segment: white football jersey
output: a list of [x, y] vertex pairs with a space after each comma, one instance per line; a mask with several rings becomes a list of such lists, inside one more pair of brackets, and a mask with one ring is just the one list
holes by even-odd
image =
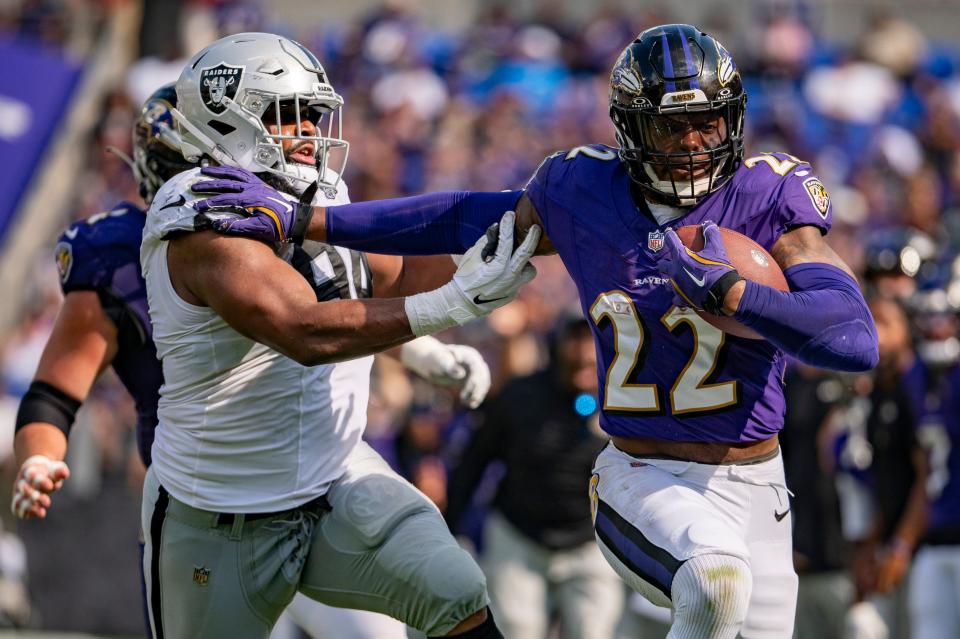
[[[153, 467], [161, 483], [176, 499], [202, 510], [245, 513], [270, 512], [294, 508], [324, 493], [342, 473], [343, 462], [360, 439], [365, 424], [372, 356], [334, 364], [307, 367], [237, 332], [209, 307], [194, 306], [181, 299], [171, 285], [167, 264], [168, 238], [171, 232], [196, 230], [191, 184], [206, 179], [197, 168], [174, 177], [161, 188], [149, 210], [140, 251], [157, 351], [165, 374], [158, 409], [159, 422], [153, 447]], [[303, 274], [310, 275], [319, 299], [370, 296], [370, 274], [364, 257], [358, 253], [308, 242], [304, 248], [288, 248], [284, 256]], [[337, 193], [319, 191], [316, 203], [322, 206], [349, 202], [342, 180]]]

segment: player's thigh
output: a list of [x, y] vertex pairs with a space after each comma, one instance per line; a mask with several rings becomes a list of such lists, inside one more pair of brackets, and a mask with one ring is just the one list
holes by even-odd
[[489, 516], [484, 529], [484, 551], [480, 562], [486, 576], [492, 607], [498, 626], [506, 637], [521, 639], [542, 639], [546, 634], [549, 623], [547, 576], [547, 553], [517, 530], [498, 513], [494, 512]]
[[[701, 465], [671, 460], [636, 459], [610, 445], [598, 456], [591, 481], [591, 501], [595, 516], [594, 526], [600, 550], [614, 569], [629, 586], [657, 605], [670, 608], [673, 579], [683, 562], [699, 555], [729, 555], [749, 562], [749, 552], [744, 541], [744, 529], [736, 524], [746, 516], [741, 512], [745, 507], [735, 498], [714, 501], [706, 496], [710, 481]], [[690, 477], [695, 470], [700, 474]]]
[[626, 594], [622, 581], [606, 561], [595, 542], [591, 542], [578, 548], [566, 551], [556, 556], [554, 585], [563, 634], [568, 639], [606, 639], [613, 637], [623, 614]]
[[367, 444], [361, 444], [347, 461], [347, 470], [327, 494], [333, 510], [325, 516], [316, 530], [300, 587], [301, 592], [314, 599], [334, 606], [369, 610], [390, 615], [429, 635], [442, 635], [488, 604], [485, 578], [473, 558], [457, 545], [436, 507], [418, 490], [398, 475]]
[[361, 610], [338, 608], [321, 603], [298, 593], [285, 611], [283, 617], [302, 630], [312, 639], [406, 639], [407, 635], [405, 624], [384, 614]]
[[785, 639], [792, 636], [798, 591], [798, 578], [793, 566], [792, 527], [789, 499], [783, 474], [782, 459], [778, 456], [765, 462], [731, 467], [731, 482], [741, 483], [748, 492], [746, 498], [751, 510], [746, 528], [746, 541], [750, 556], [750, 566], [753, 583], [748, 611], [741, 633], [743, 639]]
[[951, 565], [951, 554], [946, 547], [925, 546], [916, 554], [909, 578], [909, 603], [912, 637], [916, 639], [936, 639], [942, 637], [960, 637], [960, 609], [958, 576]]
[[252, 605], [245, 596], [238, 543], [216, 528], [203, 528], [188, 524], [176, 516], [169, 500], [149, 474], [144, 490], [144, 516], [151, 524], [145, 531], [144, 571], [147, 579], [148, 610], [154, 636], [185, 638], [220, 636], [255, 639], [266, 638], [283, 605], [273, 615], [268, 608]]

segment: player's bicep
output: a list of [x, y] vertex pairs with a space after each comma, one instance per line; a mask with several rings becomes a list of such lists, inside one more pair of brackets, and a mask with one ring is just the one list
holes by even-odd
[[828, 264], [842, 270], [855, 280], [856, 278], [852, 270], [826, 242], [819, 228], [809, 225], [794, 227], [782, 235], [772, 248], [771, 253], [782, 269], [806, 263], [821, 263]]
[[236, 331], [291, 357], [296, 353], [310, 309], [317, 304], [315, 295], [306, 279], [288, 264], [276, 256], [271, 248], [261, 242], [240, 238], [226, 238], [207, 231], [186, 235], [171, 241], [168, 257], [172, 278], [182, 284], [202, 302], [213, 309]]
[[515, 242], [518, 246], [522, 242], [530, 228], [535, 225], [539, 225], [543, 232], [534, 255], [542, 255], [553, 254], [557, 252], [555, 247], [546, 233], [541, 218], [534, 205], [525, 192], [521, 197], [516, 206], [516, 227], [518, 231]]
[[117, 328], [107, 316], [95, 291], [74, 291], [67, 294], [58, 315], [52, 332], [44, 349], [35, 378], [54, 386], [68, 395], [81, 401], [85, 399], [98, 375], [110, 364], [116, 355], [118, 346]]

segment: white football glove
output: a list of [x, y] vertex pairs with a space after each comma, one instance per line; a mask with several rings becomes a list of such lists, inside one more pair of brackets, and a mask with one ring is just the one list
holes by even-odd
[[446, 344], [430, 336], [425, 336], [403, 344], [400, 350], [400, 361], [411, 370], [436, 385], [461, 387], [460, 398], [464, 405], [472, 410], [481, 404], [491, 387], [491, 375], [488, 365], [477, 350], [469, 346], [453, 344]]
[[521, 287], [536, 276], [536, 269], [528, 262], [539, 242], [541, 230], [537, 225], [532, 226], [523, 242], [513, 251], [515, 216], [514, 211], [507, 211], [497, 225], [493, 225], [464, 255], [451, 282], [435, 290], [406, 297], [405, 308], [414, 336], [427, 335], [452, 326], [465, 324], [471, 320], [483, 316], [508, 303], [514, 298]]
[[44, 455], [33, 455], [23, 462], [14, 484], [11, 510], [15, 516], [22, 519], [39, 518], [45, 518], [47, 510], [51, 504], [50, 494], [59, 489], [70, 473], [66, 464], [61, 461], [55, 461]]

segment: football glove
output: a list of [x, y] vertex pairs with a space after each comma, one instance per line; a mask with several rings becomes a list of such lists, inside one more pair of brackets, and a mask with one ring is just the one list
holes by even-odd
[[460, 398], [466, 407], [473, 409], [479, 406], [486, 396], [491, 386], [491, 375], [488, 365], [477, 350], [469, 346], [454, 344], [446, 344], [430, 336], [424, 336], [402, 345], [400, 351], [400, 361], [411, 370], [434, 384], [442, 386], [457, 386], [461, 387]]
[[193, 192], [211, 196], [194, 202], [193, 208], [206, 219], [212, 229], [221, 234], [239, 236], [271, 243], [293, 242], [301, 244], [312, 213], [312, 201], [318, 186], [316, 182], [304, 191], [299, 200], [295, 201], [267, 184], [249, 170], [221, 165], [201, 168], [201, 173], [214, 179], [197, 182], [190, 187]]
[[688, 306], [717, 315], [724, 315], [723, 304], [726, 294], [735, 283], [743, 279], [729, 261], [718, 226], [712, 222], [703, 222], [704, 246], [701, 251], [695, 252], [684, 246], [674, 229], [667, 229], [665, 236], [665, 249], [657, 253], [657, 266], [659, 271], [670, 278], [676, 292]]

